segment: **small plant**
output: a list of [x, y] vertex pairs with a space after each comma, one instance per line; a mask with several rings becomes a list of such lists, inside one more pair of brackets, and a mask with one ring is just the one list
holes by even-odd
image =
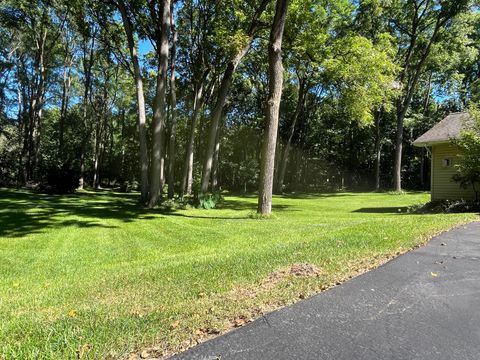
[[196, 193], [194, 197], [194, 206], [205, 209], [212, 209], [216, 207], [217, 205], [223, 201], [223, 197], [220, 192], [212, 192], [210, 193]]

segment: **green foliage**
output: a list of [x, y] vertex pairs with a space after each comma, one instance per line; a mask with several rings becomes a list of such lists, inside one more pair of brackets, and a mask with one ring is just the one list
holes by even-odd
[[17, 176], [18, 166], [18, 162], [21, 152], [21, 148], [18, 139], [19, 138], [18, 129], [14, 124], [0, 118], [0, 186], [7, 186], [16, 184], [18, 180]]
[[480, 183], [480, 109], [476, 106], [472, 105], [469, 112], [473, 123], [468, 124], [467, 129], [463, 131], [459, 139], [455, 139], [454, 143], [458, 148], [460, 152], [459, 156], [459, 160], [456, 166], [458, 173], [454, 176], [454, 180], [460, 183], [463, 188], [472, 187], [475, 193], [476, 201], [479, 201]]
[[392, 38], [389, 34], [382, 34], [377, 44], [364, 37], [358, 36], [345, 37], [337, 41], [332, 49], [333, 56], [324, 63], [327, 75], [340, 93], [340, 104], [344, 107], [350, 118], [364, 124], [372, 123], [373, 119], [372, 111], [379, 108], [383, 104], [388, 105], [395, 92], [392, 86], [399, 69], [392, 61], [393, 49], [391, 42]]
[[216, 207], [223, 202], [223, 197], [221, 193], [222, 192], [214, 192], [202, 193], [196, 190], [193, 201], [195, 207], [196, 207], [208, 210]]

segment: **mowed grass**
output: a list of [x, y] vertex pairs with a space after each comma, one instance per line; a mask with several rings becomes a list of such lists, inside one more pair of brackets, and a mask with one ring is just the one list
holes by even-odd
[[[87, 192], [70, 196], [50, 196], [3, 189], [0, 193], [0, 359], [19, 359], [122, 358], [131, 352], [153, 347], [158, 355], [190, 346], [211, 334], [228, 330], [235, 319], [249, 319], [279, 306], [293, 302], [377, 264], [386, 258], [414, 247], [435, 233], [478, 218], [476, 214], [454, 214], [418, 215], [405, 213], [406, 207], [429, 201], [426, 193], [403, 194], [351, 193], [274, 197], [274, 217], [265, 221], [252, 217], [257, 203], [254, 196], [227, 196], [221, 208], [212, 210], [147, 211], [137, 206], [137, 194], [95, 193]], [[289, 277], [267, 287], [263, 281], [270, 273], [296, 263], [311, 263], [321, 269], [319, 277]]]

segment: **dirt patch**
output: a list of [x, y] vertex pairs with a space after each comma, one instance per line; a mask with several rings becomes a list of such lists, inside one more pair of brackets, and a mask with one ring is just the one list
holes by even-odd
[[262, 280], [258, 283], [232, 289], [225, 297], [229, 300], [239, 301], [248, 298], [254, 298], [260, 293], [271, 289], [289, 277], [317, 277], [322, 275], [322, 271], [315, 265], [306, 263], [298, 263], [290, 266], [270, 273]]
[[261, 285], [275, 284], [279, 282], [288, 276], [304, 277], [315, 276], [320, 276], [321, 272], [319, 268], [313, 264], [303, 263], [298, 264], [294, 264], [286, 269], [284, 269], [270, 273], [262, 282]]

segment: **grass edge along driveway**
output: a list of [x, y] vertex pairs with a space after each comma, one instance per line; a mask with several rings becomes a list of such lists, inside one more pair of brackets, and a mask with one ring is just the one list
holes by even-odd
[[[227, 196], [221, 208], [213, 210], [186, 209], [168, 212], [143, 210], [136, 204], [137, 194], [102, 193], [86, 192], [68, 196], [50, 196], [3, 189], [0, 193], [0, 358], [12, 359], [127, 358], [131, 352], [160, 356], [184, 349], [208, 338], [242, 325], [261, 314], [308, 296], [378, 265], [387, 259], [419, 245], [434, 234], [479, 218], [474, 214], [410, 214], [405, 211], [410, 206], [428, 201], [428, 194], [349, 193], [281, 196], [274, 198], [274, 218], [267, 220], [252, 219], [257, 199], [253, 196]], [[301, 264], [299, 273], [291, 270], [293, 264]]]

